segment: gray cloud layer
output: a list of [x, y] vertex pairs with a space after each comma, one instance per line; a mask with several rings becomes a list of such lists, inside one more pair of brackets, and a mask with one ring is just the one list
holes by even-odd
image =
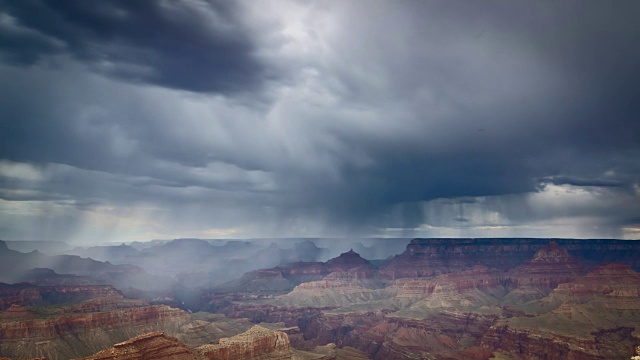
[[[204, 2], [108, 2], [97, 5], [79, 1], [0, 2], [0, 69], [2, 118], [0, 137], [0, 182], [4, 219], [0, 233], [26, 236], [16, 224], [42, 223], [42, 214], [19, 207], [33, 200], [60, 213], [29, 236], [76, 237], [113, 225], [129, 230], [101, 236], [105, 238], [146, 234], [234, 234], [240, 236], [363, 235], [460, 235], [458, 229], [490, 235], [529, 236], [526, 227], [538, 227], [540, 236], [638, 236], [640, 165], [640, 111], [635, 100], [640, 92], [640, 28], [636, 24], [640, 6], [635, 2], [568, 2], [556, 3], [490, 2], [339, 2], [307, 3], [279, 1], [255, 3]], [[562, 230], [597, 223], [581, 233]]]
[[3, 2], [4, 18], [2, 32], [5, 61], [19, 65], [30, 65], [43, 62], [48, 57], [58, 54], [67, 54], [88, 65], [93, 71], [125, 81], [136, 82], [147, 82], [163, 86], [194, 91], [225, 92], [244, 89], [260, 83], [263, 68], [253, 55], [254, 45], [241, 22], [234, 2], [220, 1], [203, 3], [191, 2], [163, 2], [142, 0], [144, 1], [112, 1], [97, 3], [82, 1], [45, 1]]

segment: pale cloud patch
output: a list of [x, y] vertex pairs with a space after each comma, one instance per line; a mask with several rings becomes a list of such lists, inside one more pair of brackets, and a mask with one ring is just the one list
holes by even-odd
[[35, 182], [41, 181], [45, 179], [43, 172], [40, 168], [34, 165], [27, 163], [16, 162], [5, 160], [0, 160], [0, 177], [3, 177], [16, 180], [30, 181]]

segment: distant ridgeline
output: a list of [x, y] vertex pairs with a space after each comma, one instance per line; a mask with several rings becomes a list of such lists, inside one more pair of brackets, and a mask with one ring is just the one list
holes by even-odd
[[615, 262], [627, 264], [636, 270], [640, 270], [640, 240], [590, 239], [561, 239], [551, 238], [547, 239], [533, 238], [416, 238], [410, 242], [406, 249], [407, 253], [419, 253], [455, 256], [464, 256], [471, 262], [476, 262], [486, 266], [506, 270], [516, 266], [528, 260], [540, 249], [550, 243], [555, 242], [572, 256], [578, 259], [583, 260], [595, 266], [602, 263]]

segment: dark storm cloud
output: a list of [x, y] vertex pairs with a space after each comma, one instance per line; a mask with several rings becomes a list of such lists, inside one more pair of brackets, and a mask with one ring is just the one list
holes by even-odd
[[69, 55], [89, 65], [94, 71], [126, 81], [158, 84], [162, 86], [199, 92], [214, 92], [245, 91], [259, 85], [265, 70], [253, 55], [254, 45], [240, 20], [236, 3], [222, 1], [194, 2], [127, 1], [88, 2], [79, 0], [51, 1], [40, 0], [3, 1], [0, 6], [3, 15], [0, 30], [0, 57], [9, 63], [29, 66], [46, 60], [48, 56], [59, 54]]
[[[0, 179], [2, 199], [44, 199], [83, 209], [106, 204], [125, 207], [148, 203], [166, 211], [165, 219], [178, 217], [193, 224], [238, 225], [249, 222], [270, 236], [366, 234], [384, 226], [411, 230], [422, 225], [463, 227], [524, 225], [561, 216], [602, 217], [602, 222], [618, 226], [638, 218], [637, 196], [640, 177], [640, 106], [636, 100], [640, 92], [640, 28], [636, 24], [640, 6], [637, 2], [459, 2], [441, 1], [419, 2], [328, 2], [214, 3], [180, 2], [59, 2], [32, 1], [1, 3], [5, 15], [0, 20], [4, 64], [0, 68], [0, 105], [5, 116], [0, 123], [0, 158], [32, 164], [42, 171], [42, 179], [18, 182]], [[237, 93], [248, 90], [262, 101], [258, 104]], [[173, 91], [215, 92], [220, 96]], [[264, 82], [267, 70], [278, 75]], [[556, 190], [561, 201], [547, 195]]]
[[[335, 57], [315, 65], [319, 73], [342, 97], [334, 106], [350, 107], [372, 118], [361, 126], [334, 114], [313, 116], [314, 107], [306, 108], [306, 116], [322, 124], [317, 126], [330, 141], [322, 155], [333, 159], [338, 185], [315, 173], [301, 181], [294, 176], [286, 184], [303, 203], [323, 206], [332, 222], [354, 224], [381, 223], [392, 206], [450, 197], [495, 196], [518, 193], [536, 192], [541, 181], [580, 186], [613, 186], [631, 188], [640, 181], [637, 158], [640, 154], [640, 107], [632, 100], [640, 94], [640, 61], [640, 28], [636, 24], [640, 6], [634, 2], [620, 2], [613, 6], [596, 2], [531, 3], [513, 2], [438, 2], [391, 4], [377, 2], [365, 11], [355, 3], [347, 3], [339, 38], [333, 44]], [[403, 208], [401, 226], [418, 226], [424, 219], [423, 208], [406, 204]], [[347, 158], [353, 154], [361, 154], [370, 161], [365, 166]], [[333, 78], [342, 86], [330, 84]]]

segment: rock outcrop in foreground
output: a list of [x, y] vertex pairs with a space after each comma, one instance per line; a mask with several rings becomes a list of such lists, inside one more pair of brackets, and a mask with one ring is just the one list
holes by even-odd
[[0, 355], [12, 358], [22, 358], [45, 357], [50, 360], [68, 359], [91, 355], [114, 344], [145, 333], [160, 331], [179, 338], [181, 342], [193, 346], [207, 344], [221, 337], [220, 330], [209, 321], [195, 319], [185, 311], [164, 305], [150, 305], [143, 300], [126, 298], [112, 286], [35, 286], [23, 283], [14, 285], [0, 284], [0, 308], [6, 308], [0, 315]]
[[112, 348], [101, 351], [94, 355], [89, 357], [83, 358], [83, 360], [110, 360], [112, 359], [125, 360], [162, 359], [183, 360], [191, 360], [196, 359], [194, 353], [175, 338], [167, 336], [162, 332], [153, 332], [141, 335], [121, 343], [115, 344]]
[[124, 342], [115, 345], [92, 356], [80, 360], [209, 360], [249, 360], [285, 360], [294, 359], [287, 335], [282, 332], [272, 331], [257, 325], [243, 333], [229, 338], [220, 339], [219, 343], [214, 345], [204, 345], [191, 350], [175, 338], [167, 336], [162, 332], [154, 332], [138, 336]]
[[199, 359], [216, 359], [225, 360], [248, 359], [281, 360], [292, 359], [293, 354], [290, 348], [289, 340], [287, 334], [280, 332], [272, 331], [257, 325], [243, 333], [229, 338], [220, 339], [219, 344], [213, 345], [205, 345], [196, 349], [196, 353], [200, 355]]

